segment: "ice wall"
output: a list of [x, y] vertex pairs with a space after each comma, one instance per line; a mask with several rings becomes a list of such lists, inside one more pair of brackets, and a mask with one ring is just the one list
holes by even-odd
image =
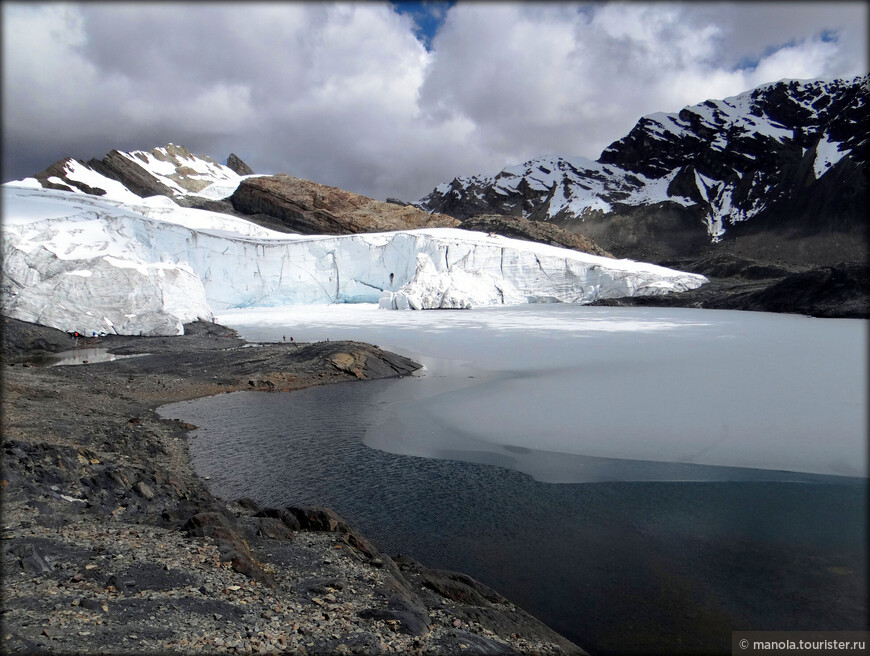
[[160, 205], [159, 212], [62, 192], [4, 186], [2, 310], [7, 315], [67, 330], [112, 330], [127, 334], [176, 334], [182, 322], [211, 317], [211, 311], [245, 307], [366, 302], [392, 308], [433, 308], [537, 302], [585, 303], [597, 298], [687, 290], [704, 284], [706, 278], [649, 264], [598, 257], [551, 246], [455, 229], [433, 229], [337, 236], [285, 235], [253, 227], [248, 222], [212, 213]]

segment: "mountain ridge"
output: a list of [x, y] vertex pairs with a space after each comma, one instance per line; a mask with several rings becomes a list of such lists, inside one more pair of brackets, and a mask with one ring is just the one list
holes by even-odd
[[[868, 75], [845, 80], [780, 80], [722, 100], [707, 100], [670, 114], [660, 112], [641, 117], [628, 135], [606, 147], [596, 162], [582, 157], [543, 156], [502, 170], [494, 176], [456, 177], [414, 203], [423, 210], [444, 212], [463, 220], [478, 214], [505, 214], [554, 224], [590, 238], [614, 255], [654, 261], [732, 250], [742, 256], [809, 265], [824, 265], [844, 260], [866, 260], [867, 129], [870, 125], [867, 99]], [[836, 249], [826, 249], [823, 242], [831, 236], [839, 237]], [[741, 241], [759, 242], [756, 248], [734, 246]]]
[[[88, 162], [69, 157], [63, 158], [33, 176], [41, 186], [52, 189], [85, 193], [98, 196], [125, 195], [119, 184], [132, 194], [141, 198], [158, 195], [166, 196], [174, 199], [191, 194], [197, 194], [215, 183], [237, 184], [245, 176], [254, 173], [238, 156], [231, 154], [227, 161], [234, 166], [221, 165], [210, 157], [192, 154], [186, 147], [170, 143], [165, 146], [146, 151], [137, 150], [126, 152], [114, 149], [101, 158], [91, 158]], [[251, 172], [243, 174], [238, 173], [236, 169]]]
[[224, 166], [209, 157], [192, 154], [185, 146], [170, 144], [147, 151], [111, 151], [101, 159], [93, 158], [86, 162], [72, 158], [60, 159], [28, 182], [49, 189], [89, 195], [130, 203], [139, 203], [146, 198], [163, 195], [182, 207], [218, 212], [245, 219], [268, 229], [301, 234], [349, 234], [436, 227], [456, 227], [459, 222], [452, 217], [423, 211], [407, 203], [389, 203], [337, 188], [283, 174], [258, 175], [233, 152]]

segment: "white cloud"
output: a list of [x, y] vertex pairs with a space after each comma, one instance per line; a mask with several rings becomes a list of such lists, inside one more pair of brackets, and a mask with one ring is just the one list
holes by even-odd
[[4, 179], [31, 174], [63, 156], [97, 157], [112, 148], [148, 148], [171, 141], [220, 159], [234, 150], [258, 171], [290, 173], [374, 196], [415, 199], [456, 174], [496, 173], [502, 166], [547, 153], [596, 157], [609, 143], [627, 133], [640, 116], [739, 93], [765, 82], [786, 78], [850, 76], [866, 72], [865, 3], [528, 3], [460, 3], [451, 7], [428, 52], [416, 37], [413, 18], [393, 11], [388, 3], [167, 3], [3, 4]]

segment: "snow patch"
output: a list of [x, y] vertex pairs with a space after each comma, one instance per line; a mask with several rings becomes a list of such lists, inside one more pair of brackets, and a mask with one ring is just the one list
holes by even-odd
[[73, 159], [68, 159], [64, 166], [64, 171], [67, 178], [72, 181], [78, 182], [96, 189], [101, 189], [106, 192], [103, 198], [126, 202], [135, 202], [141, 200], [139, 196], [132, 192], [120, 182], [102, 175], [90, 168]]
[[814, 161], [813, 169], [816, 179], [820, 178], [849, 152], [848, 150], [839, 150], [840, 142], [831, 141], [828, 134], [824, 133], [816, 147], [816, 153]]

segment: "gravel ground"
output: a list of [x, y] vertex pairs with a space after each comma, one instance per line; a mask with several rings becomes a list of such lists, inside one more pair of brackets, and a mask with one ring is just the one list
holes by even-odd
[[407, 557], [389, 558], [328, 508], [262, 508], [254, 500], [219, 500], [192, 472], [187, 455], [187, 424], [158, 417], [154, 410], [161, 404], [241, 389], [292, 390], [312, 385], [407, 375], [419, 365], [361, 342], [269, 344], [250, 349], [234, 332], [216, 324], [189, 324], [183, 337], [153, 338], [116, 336], [78, 341], [77, 346], [106, 347], [114, 353], [151, 355], [76, 366], [46, 366], [37, 363], [54, 352], [77, 345], [74, 338], [53, 329], [3, 319], [2, 646], [4, 653], [114, 653], [483, 654], [583, 654], [578, 648], [487, 587], [463, 574], [431, 569]]

